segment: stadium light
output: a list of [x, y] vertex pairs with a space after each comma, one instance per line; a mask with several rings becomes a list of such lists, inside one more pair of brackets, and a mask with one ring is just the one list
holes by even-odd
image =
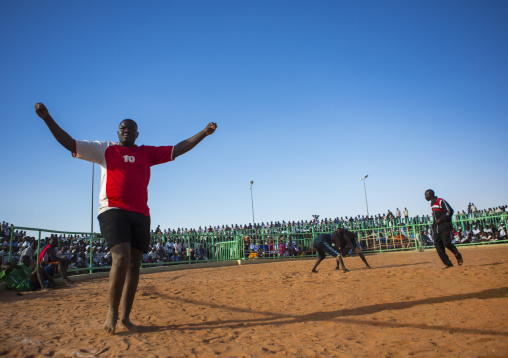
[[367, 177], [368, 179], [368, 175], [364, 175], [366, 176], [359, 178], [359, 180], [363, 181], [364, 186], [364, 190], [366, 205], [367, 213], [367, 217], [369, 217], [368, 203], [367, 201], [366, 188], [365, 181]]

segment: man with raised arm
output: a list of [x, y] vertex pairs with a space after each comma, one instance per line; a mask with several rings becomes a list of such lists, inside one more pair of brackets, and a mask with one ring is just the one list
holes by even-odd
[[75, 140], [54, 121], [46, 107], [41, 103], [36, 103], [35, 108], [37, 115], [43, 119], [57, 141], [64, 147], [71, 152], [74, 157], [97, 163], [101, 166], [101, 185], [99, 214], [98, 218], [102, 234], [108, 244], [112, 257], [112, 264], [110, 275], [109, 310], [102, 329], [109, 333], [115, 333], [118, 318], [125, 328], [131, 331], [137, 331], [138, 327], [129, 320], [139, 279], [139, 272], [143, 253], [148, 251], [150, 239], [150, 217], [147, 201], [151, 166], [171, 161], [192, 149], [207, 136], [213, 134], [217, 127], [216, 123], [211, 122], [201, 131], [190, 138], [179, 143], [175, 146], [137, 146], [135, 142], [139, 135], [137, 123], [131, 119], [124, 119], [119, 126], [118, 135], [119, 143], [113, 142], [85, 141]]

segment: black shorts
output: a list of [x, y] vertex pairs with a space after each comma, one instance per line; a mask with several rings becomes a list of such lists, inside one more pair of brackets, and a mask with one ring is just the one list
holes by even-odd
[[149, 248], [150, 240], [150, 217], [139, 213], [127, 211], [119, 209], [109, 209], [98, 216], [101, 232], [109, 248], [122, 243], [130, 243], [133, 248], [143, 251], [143, 253], [147, 253]]
[[335, 257], [339, 256], [340, 254], [332, 245], [332, 239], [330, 234], [322, 234], [318, 236], [317, 236], [314, 241], [314, 248], [316, 249], [319, 258], [324, 259], [327, 253], [332, 256]]

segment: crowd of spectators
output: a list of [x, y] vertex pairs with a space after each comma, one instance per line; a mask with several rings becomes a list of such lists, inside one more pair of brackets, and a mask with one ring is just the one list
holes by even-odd
[[[153, 232], [149, 252], [143, 255], [143, 266], [148, 266], [173, 262], [205, 261], [211, 259], [217, 259], [218, 246], [223, 242], [232, 241], [239, 236], [244, 240], [244, 250], [247, 256], [256, 257], [290, 257], [313, 254], [312, 244], [313, 234], [331, 231], [338, 227], [344, 227], [357, 232], [361, 246], [365, 250], [381, 248], [402, 248], [412, 246], [417, 239], [424, 245], [433, 245], [431, 225], [432, 219], [429, 215], [409, 217], [406, 207], [402, 212], [397, 208], [394, 213], [389, 210], [383, 215], [327, 218], [319, 220], [318, 215], [311, 220], [263, 222], [254, 224], [238, 224], [202, 227], [195, 229], [179, 228], [162, 230], [160, 224]], [[58, 238], [57, 256], [69, 259], [71, 263], [68, 269], [70, 274], [92, 268], [97, 270], [111, 266], [111, 252], [102, 238], [94, 237], [92, 246], [88, 235], [77, 235], [54, 234], [41, 240], [40, 245], [35, 237], [28, 236], [26, 231], [14, 230], [12, 244], [11, 261], [17, 261], [26, 254], [37, 261], [37, 250], [41, 251], [54, 237]], [[507, 205], [487, 209], [479, 210], [470, 202], [467, 212], [463, 210], [455, 213], [455, 243], [471, 243], [504, 240], [508, 237], [503, 221], [496, 223], [489, 221], [489, 217], [506, 212]], [[11, 229], [13, 225], [3, 221], [0, 228], [0, 264], [5, 265], [9, 257]], [[414, 226], [418, 228], [419, 234], [415, 235]], [[414, 230], [409, 230], [409, 224]]]
[[[103, 239], [94, 239], [92, 247], [90, 244], [90, 237], [79, 235], [52, 234], [44, 239], [39, 243], [37, 239], [28, 235], [26, 231], [16, 230], [14, 232], [12, 243], [11, 261], [16, 262], [23, 256], [29, 256], [32, 260], [37, 261], [37, 252], [41, 252], [50, 242], [55, 237], [58, 239], [57, 256], [68, 259], [71, 263], [68, 268], [69, 272], [79, 272], [79, 269], [84, 269], [92, 267], [96, 268], [111, 265], [111, 255]], [[0, 252], [1, 263], [4, 267], [9, 259], [10, 235], [10, 227], [9, 223], [3, 222], [1, 227], [0, 236], [0, 245], [2, 249]]]

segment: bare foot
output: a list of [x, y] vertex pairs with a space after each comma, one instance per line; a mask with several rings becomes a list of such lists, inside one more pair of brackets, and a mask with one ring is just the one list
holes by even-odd
[[74, 284], [75, 282], [72, 280], [68, 278], [63, 280], [66, 285], [70, 284]]
[[343, 272], [346, 273], [350, 271], [349, 269], [343, 269]]
[[129, 331], [134, 332], [138, 332], [142, 329], [140, 327], [132, 323], [129, 318], [125, 318], [121, 320], [121, 324]]
[[103, 325], [103, 329], [106, 333], [115, 334], [115, 330], [117, 321], [118, 319], [117, 315], [114, 314], [110, 312], [109, 311], [105, 321]]
[[314, 269], [310, 272], [314, 273], [318, 273], [318, 271]]

